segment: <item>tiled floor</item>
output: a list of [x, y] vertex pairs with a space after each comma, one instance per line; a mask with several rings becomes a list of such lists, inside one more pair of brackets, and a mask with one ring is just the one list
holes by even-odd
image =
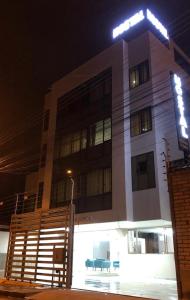
[[111, 275], [105, 274], [101, 274], [97, 275], [90, 274], [83, 277], [81, 275], [73, 277], [73, 283], [72, 287], [76, 288], [108, 292], [119, 294], [135, 296], [140, 296], [154, 299], [165, 300], [177, 300], [177, 292], [176, 281], [172, 280], [155, 279], [137, 280], [128, 278], [124, 278], [118, 275], [109, 274]]
[[[176, 281], [172, 280], [154, 279], [149, 279], [143, 280], [131, 278], [122, 277], [116, 274], [110, 273], [95, 273], [91, 272], [91, 273], [85, 275], [79, 274], [74, 276], [72, 288], [91, 290], [109, 292], [119, 294], [134, 296], [140, 296], [154, 299], [165, 300], [177, 300], [177, 290]], [[0, 277], [3, 277], [3, 272], [4, 271], [0, 270]]]

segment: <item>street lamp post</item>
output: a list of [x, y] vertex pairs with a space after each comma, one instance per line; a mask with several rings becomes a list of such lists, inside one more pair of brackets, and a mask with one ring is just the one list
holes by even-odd
[[72, 184], [71, 189], [71, 206], [73, 204], [74, 194], [74, 187], [75, 183], [72, 174], [73, 176], [73, 173], [71, 169], [68, 169], [67, 172], [66, 172], [70, 179]]
[[70, 289], [72, 285], [72, 280], [73, 262], [73, 249], [74, 231], [74, 221], [75, 207], [73, 203], [74, 197], [74, 190], [75, 182], [73, 177], [73, 173], [71, 169], [67, 169], [66, 173], [71, 181], [72, 186], [71, 187], [71, 193], [70, 210], [70, 231], [68, 245], [69, 243], [68, 263], [69, 261], [68, 276], [66, 285], [67, 286], [65, 287]]

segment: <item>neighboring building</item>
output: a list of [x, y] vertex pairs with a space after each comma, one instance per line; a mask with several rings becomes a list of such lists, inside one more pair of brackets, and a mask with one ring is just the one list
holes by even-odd
[[74, 194], [74, 201], [76, 205], [76, 223], [74, 257], [74, 275], [78, 271], [85, 270], [85, 260], [93, 261], [98, 258], [113, 262], [121, 274], [133, 276], [141, 275], [154, 278], [175, 279], [175, 269], [169, 198], [164, 159], [169, 147], [170, 160], [182, 159], [184, 155], [182, 149], [188, 153], [188, 129], [184, 121], [186, 117], [183, 104], [175, 105], [175, 101], [181, 97], [181, 88], [179, 79], [171, 74], [174, 73], [182, 79], [183, 101], [188, 101], [190, 61], [179, 47], [157, 26], [159, 30], [154, 27], [154, 19], [148, 19], [148, 15], [137, 24], [128, 29], [116, 43], [52, 85], [50, 92], [46, 96], [44, 110], [44, 127], [41, 146], [41, 160], [38, 175], [38, 195], [35, 209], [46, 209], [64, 206], [70, 202], [71, 194], [71, 181], [66, 175], [66, 169], [72, 169], [75, 183]]
[[189, 280], [190, 272], [190, 264], [189, 260], [190, 250], [190, 234], [189, 230], [190, 218], [190, 166], [181, 161], [171, 165], [169, 170], [170, 190], [173, 204], [172, 208], [173, 212], [173, 217], [174, 229], [176, 233], [175, 237], [177, 249], [176, 253], [178, 265], [179, 288], [182, 299], [189, 299], [190, 289], [190, 284]]
[[9, 234], [9, 227], [11, 219], [11, 215], [13, 214], [15, 210], [16, 198], [16, 193], [20, 192], [24, 192], [25, 184], [25, 176], [12, 174], [2, 173], [0, 175], [0, 276], [1, 278], [4, 274], [4, 270], [6, 258], [8, 244]]

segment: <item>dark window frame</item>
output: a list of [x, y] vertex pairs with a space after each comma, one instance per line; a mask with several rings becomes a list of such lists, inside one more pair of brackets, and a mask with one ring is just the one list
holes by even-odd
[[[150, 131], [152, 131], [152, 110], [150, 106], [148, 107], [147, 107], [143, 109], [131, 114], [130, 117], [130, 136], [133, 137], [141, 135], [146, 133]], [[148, 130], [144, 131], [143, 128], [143, 114], [144, 112], [148, 112], [149, 114], [149, 122], [150, 128]], [[132, 118], [133, 118], [137, 117], [138, 115], [139, 123], [139, 132], [140, 133], [136, 134], [133, 132], [132, 123]]]
[[[101, 168], [95, 169], [93, 170], [88, 173], [83, 173], [79, 174], [74, 178], [75, 182], [74, 199], [75, 200], [77, 200], [81, 198], [91, 198], [106, 195], [104, 194], [112, 193], [112, 168], [110, 167], [103, 167], [105, 168]], [[51, 207], [52, 207], [62, 206], [70, 201], [67, 198], [67, 194], [68, 188], [71, 188], [70, 181], [69, 179], [65, 177], [52, 184], [51, 199]], [[102, 175], [101, 190], [103, 192], [95, 194], [91, 194], [89, 195], [87, 191], [87, 183], [88, 179], [87, 178], [88, 174], [92, 173], [94, 171], [100, 171]], [[105, 176], [106, 176], [105, 170], [110, 170], [110, 180], [109, 185], [110, 191], [106, 191], [106, 187], [105, 184], [106, 180]], [[63, 196], [62, 200], [58, 199], [58, 192], [59, 184], [63, 184]]]
[[[150, 152], [145, 153], [131, 157], [131, 163], [132, 183], [132, 190], [133, 192], [138, 191], [149, 189], [156, 188], [156, 181], [155, 168], [154, 151], [150, 151]], [[147, 171], [144, 169], [142, 173], [139, 164], [145, 162], [146, 162], [146, 165]], [[146, 183], [143, 187], [142, 182], [142, 177], [140, 176], [146, 176]]]
[[[94, 123], [89, 126], [89, 133], [88, 137], [87, 144], [89, 148], [97, 146], [101, 144], [103, 144], [108, 141], [111, 140], [112, 140], [112, 119], [113, 118], [110, 117], [106, 118], [102, 120], [102, 119]], [[98, 123], [102, 121], [103, 122], [102, 129], [102, 142], [97, 144], [91, 144], [91, 128]], [[105, 132], [106, 130], [105, 125], [105, 121], [108, 121], [106, 120], [110, 120], [110, 125], [111, 135], [110, 139], [106, 139], [105, 141]]]
[[44, 112], [43, 125], [43, 130], [44, 132], [48, 130], [49, 128], [49, 124], [50, 114], [50, 110], [49, 109]]
[[41, 168], [45, 167], [47, 158], [47, 144], [43, 144], [42, 147], [40, 161], [40, 166]]
[[42, 202], [44, 190], [44, 182], [42, 181], [43, 182], [39, 182], [38, 187], [38, 191], [37, 200], [36, 207], [38, 208], [42, 208]]
[[[129, 71], [129, 85], [130, 89], [133, 89], [149, 81], [150, 77], [150, 71], [149, 64], [149, 60], [147, 59], [139, 64], [130, 68]], [[132, 82], [132, 78], [134, 74], [135, 76], [135, 83]], [[145, 73], [144, 72], [146, 68], [147, 75], [145, 76], [144, 77]]]

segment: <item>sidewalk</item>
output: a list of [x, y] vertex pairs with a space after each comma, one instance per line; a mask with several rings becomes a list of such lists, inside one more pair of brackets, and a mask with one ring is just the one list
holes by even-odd
[[1, 285], [0, 283], [0, 298], [1, 300], [1, 296], [14, 297], [21, 299], [22, 297], [24, 300], [25, 296], [28, 300], [53, 300], [57, 299], [62, 300], [60, 299], [69, 300], [153, 300], [145, 298], [129, 296], [112, 294], [108, 293], [98, 292], [93, 291], [75, 290], [73, 289], [71, 290], [55, 288], [39, 287], [27, 287], [15, 285]]
[[24, 282], [14, 281], [10, 280], [0, 279], [0, 298], [1, 300], [1, 296], [13, 297], [24, 298], [26, 297], [40, 292], [40, 291], [49, 290], [49, 288], [41, 286], [36, 284], [32, 284]]
[[154, 300], [149, 298], [130, 296], [125, 295], [113, 294], [106, 292], [99, 292], [79, 289], [75, 289], [53, 288], [34, 283], [24, 282], [12, 280], [0, 279], [0, 300], [1, 296], [14, 297], [21, 299], [26, 298], [32, 300], [53, 300], [57, 299], [62, 300], [60, 299], [69, 300]]
[[53, 300], [57, 299], [62, 300], [60, 299], [69, 300], [153, 300], [151, 299], [143, 298], [139, 297], [135, 297], [122, 295], [117, 295], [108, 293], [104, 293], [91, 291], [77, 290], [56, 289], [52, 289], [48, 291], [41, 292], [38, 294], [33, 295], [27, 298], [27, 299], [34, 300]]

